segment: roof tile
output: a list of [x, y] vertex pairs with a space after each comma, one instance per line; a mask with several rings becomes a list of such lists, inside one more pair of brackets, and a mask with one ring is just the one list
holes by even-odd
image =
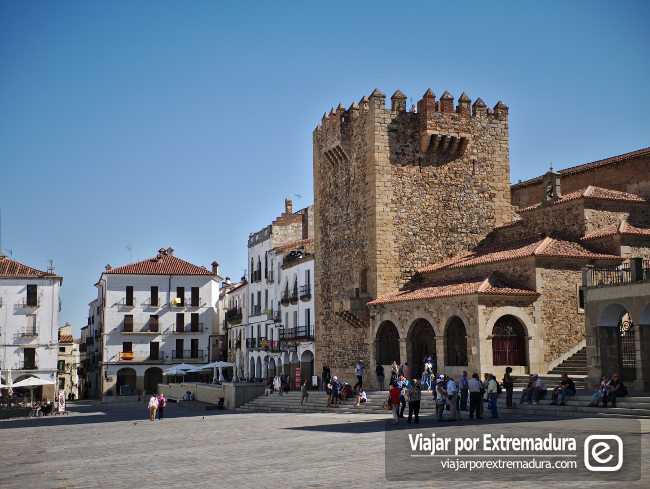
[[511, 280], [499, 272], [493, 272], [489, 274], [478, 275], [474, 277], [458, 277], [450, 279], [441, 279], [406, 287], [397, 291], [386, 294], [368, 303], [370, 305], [446, 297], [453, 296], [478, 294], [483, 295], [500, 295], [537, 297], [539, 293]]
[[623, 235], [650, 236], [650, 228], [644, 228], [635, 226], [624, 220], [617, 223], [612, 224], [595, 232], [585, 236], [580, 239], [585, 241], [613, 235]]
[[134, 263], [106, 270], [102, 273], [109, 274], [134, 274], [157, 275], [204, 275], [215, 276], [216, 274], [203, 267], [197, 266], [171, 255], [160, 254], [155, 257]]
[[[554, 205], [582, 198], [587, 199], [614, 201], [648, 203], [649, 201], [635, 194], [593, 186], [589, 186], [584, 189], [569, 193], [565, 195], [560, 199], [549, 205]], [[518, 210], [519, 213], [533, 210], [542, 207], [542, 203], [538, 203]]]
[[10, 259], [4, 255], [0, 255], [0, 277], [55, 277], [55, 274], [41, 271], [15, 261]]

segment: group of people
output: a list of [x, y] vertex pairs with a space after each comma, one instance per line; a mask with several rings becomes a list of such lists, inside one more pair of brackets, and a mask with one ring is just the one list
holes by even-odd
[[164, 417], [164, 413], [167, 402], [167, 400], [162, 393], [157, 397], [154, 393], [150, 398], [148, 403], [148, 407], [150, 415], [150, 419], [153, 423], [156, 418], [156, 413], [158, 413], [158, 419], [163, 421]]
[[45, 401], [41, 402], [33, 402], [31, 406], [32, 412], [32, 416], [46, 416], [52, 414], [54, 410], [54, 403], [50, 401]]
[[612, 407], [616, 407], [617, 398], [625, 397], [628, 393], [627, 388], [620, 379], [619, 375], [615, 373], [611, 376], [610, 380], [605, 374], [601, 378], [601, 382], [597, 391], [594, 393], [588, 406], [591, 407], [596, 407], [599, 405], [606, 408], [610, 402]]

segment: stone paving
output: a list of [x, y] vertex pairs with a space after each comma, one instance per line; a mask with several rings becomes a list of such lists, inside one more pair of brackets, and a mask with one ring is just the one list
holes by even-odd
[[[204, 412], [185, 409], [169, 403], [165, 421], [150, 423], [145, 405], [140, 403], [109, 404], [78, 402], [69, 404], [71, 415], [23, 420], [0, 421], [0, 489], [49, 488], [146, 488], [150, 487], [245, 488], [333, 488], [340, 487], [371, 488], [470, 487], [476, 483], [440, 481], [391, 482], [384, 479], [384, 437], [387, 415], [318, 413], [312, 414], [278, 413]], [[647, 487], [650, 474], [647, 462], [642, 467], [642, 480], [637, 482], [617, 482], [603, 475], [603, 487]], [[502, 425], [505, 432], [513, 425], [524, 429], [539, 420], [502, 418], [491, 425]], [[494, 481], [481, 483], [482, 487], [539, 487], [540, 483]], [[642, 460], [647, 460], [650, 453], [648, 435], [650, 423], [642, 422]], [[572, 480], [571, 487], [598, 487], [602, 485]], [[459, 430], [466, 421], [454, 426], [441, 426], [436, 430]], [[432, 426], [431, 417], [421, 419], [422, 426]], [[569, 482], [558, 481], [552, 487], [567, 487]], [[571, 420], [579, 432], [581, 420]]]

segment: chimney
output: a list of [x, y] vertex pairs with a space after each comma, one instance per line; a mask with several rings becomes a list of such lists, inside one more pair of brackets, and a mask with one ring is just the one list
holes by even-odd
[[230, 277], [226, 277], [225, 282], [226, 285], [230, 285], [231, 283], [231, 279]]
[[213, 261], [211, 265], [212, 265], [212, 271], [213, 273], [218, 275], [219, 271], [219, 264], [215, 261]]
[[106, 272], [107, 271], [112, 269], [111, 265], [109, 264], [108, 263], [105, 267]]
[[168, 249], [167, 247], [166, 253], [167, 255], [172, 256], [173, 256], [174, 249], [170, 247]]
[[288, 214], [292, 214], [292, 199], [290, 198], [286, 198], [285, 201], [285, 213]]

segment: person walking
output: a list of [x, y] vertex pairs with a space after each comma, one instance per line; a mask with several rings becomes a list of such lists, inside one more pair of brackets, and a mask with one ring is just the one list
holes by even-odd
[[155, 421], [156, 413], [159, 404], [158, 401], [157, 397], [153, 394], [150, 399], [148, 405], [150, 416], [151, 421], [153, 422]]
[[409, 409], [408, 418], [407, 422], [410, 424], [411, 423], [412, 415], [414, 415], [415, 424], [419, 424], [419, 416], [421, 397], [421, 389], [420, 385], [417, 380], [414, 379], [411, 383], [411, 387], [408, 389]]
[[389, 396], [391, 407], [393, 420], [393, 424], [399, 424], [398, 413], [398, 408], [400, 401], [401, 390], [397, 386], [395, 383], [391, 383], [389, 391]]
[[431, 357], [429, 356], [426, 361], [425, 363], [424, 370], [424, 380], [426, 388], [429, 392], [432, 388], [432, 384], [433, 366], [431, 362]]
[[355, 367], [355, 372], [358, 380], [354, 387], [355, 392], [359, 386], [359, 390], [363, 388], [363, 377], [364, 373], [363, 366], [363, 360], [359, 360], [359, 361]]
[[389, 385], [394, 383], [397, 382], [398, 376], [398, 367], [396, 361], [393, 361], [391, 367], [391, 376], [390, 380]]
[[331, 394], [332, 403], [333, 407], [338, 407], [340, 399], [340, 395], [341, 387], [337, 376], [333, 376], [331, 382], [330, 381], [331, 389], [332, 393]]
[[164, 419], [164, 412], [166, 405], [166, 401], [167, 401], [163, 394], [161, 393], [158, 399], [158, 419], [160, 420]]
[[410, 381], [411, 379], [411, 369], [408, 364], [408, 362], [405, 362], [402, 368], [402, 373], [406, 380]]
[[467, 371], [463, 371], [461, 376], [459, 379], [459, 383], [458, 387], [460, 391], [460, 411], [466, 411], [467, 409], [468, 391], [469, 393], [468, 386]]
[[491, 418], [498, 418], [497, 404], [498, 394], [498, 386], [497, 381], [495, 375], [491, 375], [490, 380], [488, 384], [488, 398], [489, 402], [488, 406], [491, 411]]
[[481, 395], [482, 384], [479, 379], [479, 375], [475, 372], [472, 377], [468, 382], [469, 398], [470, 401], [469, 418], [473, 419], [475, 414], [477, 419], [482, 419], [480, 408], [482, 400]]
[[307, 379], [304, 379], [301, 386], [301, 406], [302, 406], [304, 401], [308, 401], [309, 394], [307, 390]]
[[376, 378], [378, 385], [380, 391], [383, 391], [385, 388], [384, 382], [385, 380], [384, 372], [384, 368], [378, 361], [376, 364]]
[[512, 371], [512, 367], [506, 367], [506, 368], [502, 383], [503, 388], [506, 390], [506, 408], [509, 409], [513, 407], [512, 399], [513, 397], [514, 381], [511, 375]]

